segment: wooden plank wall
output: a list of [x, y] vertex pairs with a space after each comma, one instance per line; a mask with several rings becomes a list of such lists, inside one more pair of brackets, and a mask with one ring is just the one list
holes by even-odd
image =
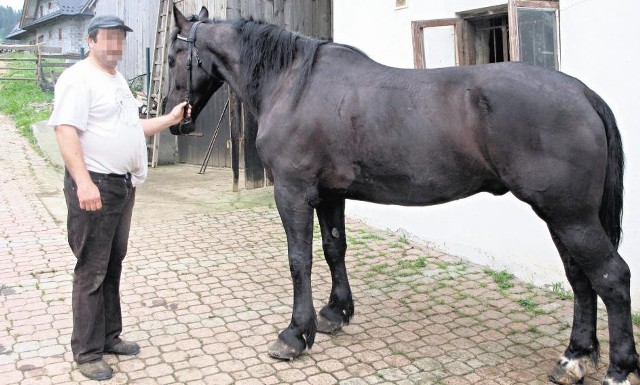
[[[331, 0], [229, 0], [228, 18], [234, 18], [241, 17], [246, 18], [253, 17], [254, 19], [264, 21], [281, 26], [288, 30], [300, 33], [304, 35], [327, 39], [332, 38], [331, 9]], [[234, 8], [234, 4], [239, 3], [239, 10], [237, 4]]]
[[134, 1], [128, 0], [98, 0], [96, 3], [96, 14], [111, 14], [116, 15], [124, 20], [126, 24], [132, 28], [134, 32], [127, 35], [125, 51], [122, 59], [118, 65], [119, 71], [124, 75], [126, 79], [131, 79], [135, 77], [146, 73], [146, 68], [145, 47], [152, 47], [157, 20], [159, 0]]
[[182, 13], [188, 16], [193, 14], [195, 15], [199, 14], [200, 11], [203, 6], [206, 7], [209, 12], [209, 17], [215, 19], [226, 19], [226, 10], [227, 0], [199, 0], [197, 1], [187, 0], [176, 2], [178, 7]]

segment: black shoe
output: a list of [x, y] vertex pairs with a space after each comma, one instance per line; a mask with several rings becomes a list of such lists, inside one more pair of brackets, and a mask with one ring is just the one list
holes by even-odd
[[140, 352], [140, 348], [138, 344], [134, 342], [124, 341], [126, 340], [121, 340], [114, 345], [110, 347], [105, 347], [104, 352], [108, 354], [125, 355], [135, 355]]
[[79, 370], [85, 377], [94, 380], [106, 380], [112, 378], [113, 371], [109, 364], [102, 359], [90, 362], [77, 365]]

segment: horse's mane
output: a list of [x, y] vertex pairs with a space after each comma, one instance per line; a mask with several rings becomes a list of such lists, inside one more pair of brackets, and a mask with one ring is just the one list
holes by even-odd
[[[294, 100], [298, 100], [313, 67], [318, 48], [322, 45], [330, 42], [329, 40], [315, 39], [291, 32], [277, 26], [260, 21], [242, 18], [237, 20], [229, 21], [211, 20], [200, 20], [207, 24], [225, 22], [231, 23], [240, 37], [241, 44], [240, 51], [240, 60], [243, 64], [241, 76], [247, 83], [242, 85], [247, 89], [248, 102], [259, 108], [258, 97], [261, 83], [266, 83], [273, 77], [290, 68], [296, 58], [301, 57], [301, 66], [294, 87]], [[174, 41], [179, 32], [176, 28], [171, 34], [171, 41]], [[199, 21], [197, 16], [193, 15], [188, 18], [189, 22]]]
[[[298, 101], [315, 62], [317, 51], [320, 46], [331, 42], [330, 40], [310, 38], [297, 33], [288, 31], [278, 26], [261, 21], [243, 18], [236, 20], [229, 21], [212, 19], [200, 20], [206, 24], [225, 22], [231, 23], [238, 33], [241, 41], [240, 60], [243, 63], [241, 77], [247, 81], [246, 87], [249, 101], [259, 109], [258, 96], [261, 84], [291, 67], [295, 59], [301, 56], [301, 64], [297, 78], [294, 85], [294, 104]], [[352, 50], [357, 53], [367, 57], [365, 53], [355, 47], [344, 44], [332, 43]], [[178, 28], [173, 30], [171, 37], [171, 41], [175, 40], [179, 32]], [[199, 20], [198, 16], [193, 15], [188, 18], [191, 23]]]
[[240, 19], [232, 22], [241, 39], [240, 59], [243, 64], [241, 77], [245, 79], [252, 79], [246, 85], [248, 93], [247, 98], [259, 109], [258, 94], [261, 84], [267, 82], [273, 77], [290, 68], [296, 59], [300, 58], [301, 63], [298, 75], [294, 85], [294, 100], [297, 101], [312, 70], [316, 56], [318, 48], [330, 41], [310, 38], [286, 30], [278, 26], [250, 19]]

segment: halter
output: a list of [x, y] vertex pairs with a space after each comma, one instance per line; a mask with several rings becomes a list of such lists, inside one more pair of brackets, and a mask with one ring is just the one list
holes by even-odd
[[[202, 67], [202, 61], [197, 52], [195, 45], [197, 26], [203, 22], [198, 21], [193, 24], [188, 38], [178, 34], [176, 39], [190, 43], [189, 44], [189, 57], [187, 63], [188, 78], [186, 91], [187, 95], [186, 99], [187, 103], [184, 108], [185, 114], [190, 105], [190, 101], [192, 86], [193, 60], [194, 54], [197, 61], [197, 65], [212, 78], [214, 76], [211, 74]], [[192, 121], [190, 118], [183, 117], [183, 118], [179, 125], [178, 132], [181, 135], [194, 131], [191, 127]]]

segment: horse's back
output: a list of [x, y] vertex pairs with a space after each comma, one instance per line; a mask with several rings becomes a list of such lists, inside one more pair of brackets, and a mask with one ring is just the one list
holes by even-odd
[[[284, 169], [296, 165], [296, 173], [303, 169], [309, 178], [316, 178], [320, 188], [342, 192], [347, 198], [406, 205], [428, 205], [458, 199], [483, 191], [500, 194], [510, 190], [528, 200], [528, 192], [548, 189], [563, 179], [570, 180], [573, 173], [584, 173], [583, 167], [593, 159], [606, 159], [606, 140], [601, 123], [584, 95], [584, 84], [561, 73], [517, 63], [510, 63], [427, 70], [400, 69], [383, 66], [341, 46], [336, 57], [320, 55], [306, 92], [289, 115], [279, 112], [279, 142], [295, 140], [296, 146], [288, 147], [280, 161]], [[330, 51], [333, 47], [323, 47], [320, 53]], [[605, 173], [597, 167], [591, 173]], [[282, 154], [283, 144], [275, 144]], [[294, 164], [288, 158], [299, 159]], [[583, 183], [582, 188], [594, 188]]]

